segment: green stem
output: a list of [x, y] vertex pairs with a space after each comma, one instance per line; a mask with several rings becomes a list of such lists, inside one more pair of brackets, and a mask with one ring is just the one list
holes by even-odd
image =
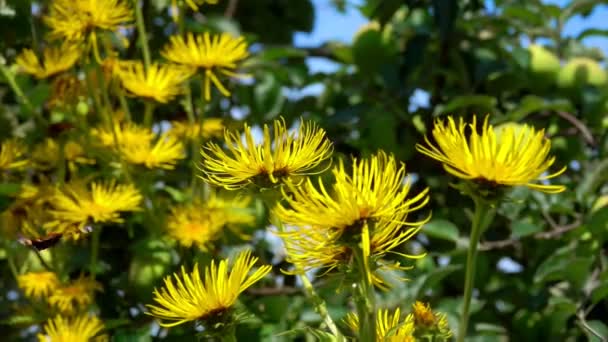
[[91, 278], [94, 280], [97, 272], [97, 266], [100, 244], [100, 227], [95, 227], [92, 233], [91, 243], [91, 247], [90, 272]]
[[[303, 285], [304, 290], [308, 298], [310, 298], [314, 306], [316, 311], [321, 317], [328, 328], [336, 338], [336, 342], [345, 342], [346, 340], [329, 314], [325, 301], [321, 298], [315, 290], [312, 284], [304, 272], [299, 266], [294, 264], [295, 272]], [[283, 223], [273, 215], [271, 215], [271, 220], [280, 232], [284, 231]], [[270, 211], [273, 205], [270, 203], [266, 202], [267, 209]], [[287, 249], [288, 247], [288, 240], [283, 240]]]
[[18, 279], [19, 273], [13, 259], [11, 252], [8, 252], [7, 255], [7, 260], [11, 273], [15, 279], [16, 280]]
[[[1, 61], [0, 63], [0, 73], [5, 79], [12, 90], [21, 103], [26, 107], [26, 109], [33, 113], [36, 120], [37, 120], [41, 123], [45, 123], [45, 121], [38, 111], [36, 111], [34, 107], [29, 100], [25, 95], [22, 90], [17, 83], [13, 75]], [[3, 59], [4, 57], [0, 55], [0, 59]]]
[[151, 128], [153, 124], [153, 119], [154, 105], [151, 101], [145, 100], [144, 105], [144, 122], [143, 122], [145, 127]]
[[376, 323], [375, 300], [374, 290], [367, 270], [365, 256], [362, 249], [358, 246], [353, 248], [354, 256], [360, 278], [355, 295], [355, 301], [358, 315], [359, 329], [359, 341], [376, 341]]
[[237, 342], [236, 333], [236, 326], [233, 325], [228, 329], [222, 337], [222, 341], [225, 342]]
[[33, 247], [31, 248], [36, 255], [38, 259], [42, 265], [47, 271], [52, 272], [53, 270], [53, 268], [49, 266], [40, 253], [40, 252], [37, 248]]
[[147, 38], [144, 21], [143, 17], [142, 8], [139, 4], [139, 0], [134, 0], [134, 7], [136, 18], [136, 24], [140, 40], [140, 43], [143, 55], [145, 71], [147, 72], [151, 63], [150, 53], [149, 51]]
[[478, 245], [481, 235], [489, 223], [488, 218], [492, 217], [495, 209], [492, 208], [488, 203], [483, 200], [478, 198], [474, 198], [475, 208], [471, 231], [469, 247], [467, 254], [466, 268], [463, 304], [463, 309], [459, 325], [458, 342], [464, 342], [466, 336], [469, 317], [470, 304], [474, 285], [476, 260], [477, 259]]

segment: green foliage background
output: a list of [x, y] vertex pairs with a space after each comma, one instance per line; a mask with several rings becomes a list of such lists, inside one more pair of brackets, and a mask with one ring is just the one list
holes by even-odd
[[[471, 324], [472, 341], [601, 340], [591, 332], [608, 337], [608, 272], [606, 248], [608, 236], [608, 150], [608, 85], [589, 86], [585, 69], [579, 70], [572, 88], [557, 88], [556, 74], [540, 75], [531, 69], [531, 54], [521, 41], [542, 39], [563, 63], [581, 55], [605, 63], [606, 55], [581, 43], [583, 37], [608, 34], [605, 30], [589, 29], [574, 37], [565, 37], [561, 29], [573, 16], [589, 14], [601, 1], [573, 0], [564, 9], [537, 1], [496, 0], [492, 10], [481, 0], [365, 0], [358, 10], [378, 25], [359, 32], [351, 45], [329, 41], [317, 47], [298, 48], [293, 45], [293, 32], [313, 29], [314, 9], [309, 0], [223, 0], [217, 5], [203, 7], [203, 14], [187, 13], [186, 31], [226, 31], [247, 36], [253, 55], [244, 65], [255, 81], [230, 85], [233, 95], [229, 98], [213, 97], [210, 116], [228, 118], [233, 107], [248, 113], [245, 120], [255, 126], [282, 115], [289, 124], [302, 117], [316, 121], [326, 130], [338, 154], [361, 156], [381, 149], [395, 154], [417, 178], [414, 192], [430, 186], [433, 219], [404, 251], [422, 250], [428, 253], [393, 291], [382, 295], [382, 307], [409, 306], [416, 299], [432, 302], [433, 308], [446, 313], [455, 331], [461, 300], [472, 202], [449, 185], [452, 181], [438, 163], [417, 153], [414, 147], [431, 128], [434, 120], [448, 114], [469, 118], [474, 114], [491, 114], [492, 123], [523, 122], [546, 129], [559, 165], [569, 165], [568, 172], [553, 181], [568, 185], [567, 192], [550, 196], [520, 188], [513, 190], [510, 201], [502, 204], [494, 221], [482, 238]], [[170, 203], [179, 202], [192, 171], [185, 164], [174, 171], [162, 173], [163, 187], [149, 187], [160, 204], [158, 222], [135, 213], [128, 221], [136, 233], [130, 238], [122, 227], [104, 227], [101, 234], [102, 271], [98, 277], [107, 290], [97, 295], [97, 306], [116, 341], [192, 340], [192, 326], [183, 326], [151, 337], [151, 318], [142, 314], [143, 304], [150, 302], [152, 287], [160, 284], [160, 278], [180, 268], [184, 251], [171, 250], [146, 227], [160, 224]], [[242, 298], [242, 303], [258, 318], [238, 329], [239, 340], [315, 340], [303, 327], [320, 325], [320, 318], [298, 288], [293, 277], [281, 274], [276, 266], [274, 276], [283, 280], [283, 287], [277, 287], [270, 281]], [[0, 257], [0, 328], [3, 338], [20, 340], [28, 326], [40, 322], [36, 314], [20, 314], [13, 309], [25, 300], [15, 295], [16, 285], [7, 265], [6, 254], [15, 253], [21, 262], [34, 259], [30, 251], [15, 241], [3, 241]], [[0, 2], [0, 49], [4, 63], [11, 64], [16, 53], [45, 34], [39, 15], [30, 15], [31, 1], [9, 0]], [[48, 134], [33, 125], [32, 113], [18, 103], [4, 80], [0, 78], [0, 137], [23, 136], [32, 142]], [[167, 12], [168, 0], [143, 1], [152, 56], [157, 59], [169, 33], [177, 31]], [[49, 113], [45, 108], [50, 85], [19, 74], [17, 80], [36, 109], [53, 121], [69, 120], [63, 113]], [[337, 320], [348, 311], [347, 295], [338, 282], [320, 279], [314, 283]], [[69, 267], [76, 274], [89, 263], [88, 242], [79, 245], [59, 244], [57, 252], [71, 255]], [[257, 255], [277, 266], [284, 266], [281, 252], [265, 239], [253, 238]], [[307, 57], [324, 57], [340, 64], [337, 73], [311, 73], [305, 63]], [[157, 109], [155, 120], [185, 118], [181, 103], [177, 101]], [[300, 89], [319, 82], [325, 86], [321, 96], [286, 97], [285, 88]], [[415, 89], [430, 93], [430, 106], [408, 109]], [[13, 185], [1, 184], [0, 199], [3, 208], [10, 204]], [[136, 34], [132, 34], [125, 58], [139, 58]], [[497, 266], [505, 257], [521, 266], [514, 273]], [[209, 255], [191, 251], [188, 260], [208, 260]], [[242, 243], [230, 236], [223, 241], [226, 248]], [[259, 211], [259, 230], [267, 225], [266, 213]], [[341, 9], [352, 4], [336, 0], [331, 4]], [[144, 112], [133, 103], [135, 115]], [[294, 333], [276, 336], [291, 329]], [[37, 2], [44, 11], [45, 1]]]

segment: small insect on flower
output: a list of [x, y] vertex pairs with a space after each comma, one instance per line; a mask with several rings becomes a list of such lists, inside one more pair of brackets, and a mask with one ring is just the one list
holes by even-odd
[[18, 286], [22, 289], [28, 298], [38, 299], [49, 296], [60, 284], [59, 280], [54, 272], [29, 272], [17, 277]]
[[[399, 307], [391, 314], [389, 314], [389, 310], [379, 309], [376, 316], [376, 341], [389, 341], [410, 342], [414, 342], [417, 340], [414, 336], [414, 318], [412, 314], [402, 317]], [[359, 331], [359, 320], [357, 315], [353, 313], [349, 313], [346, 317], [345, 322], [353, 331]]]
[[57, 190], [52, 199], [53, 210], [49, 210], [53, 220], [45, 225], [46, 230], [53, 232], [67, 234], [74, 239], [78, 239], [80, 235], [90, 223], [105, 223], [110, 222], [119, 223], [123, 221], [120, 216], [120, 212], [139, 210], [142, 199], [142, 195], [133, 184], [117, 184], [113, 181], [105, 182], [93, 182], [89, 188], [79, 181], [74, 181]]
[[480, 183], [493, 184], [497, 186], [524, 186], [547, 193], [558, 193], [563, 191], [567, 188], [562, 185], [547, 185], [534, 182], [543, 181], [559, 176], [565, 171], [566, 167], [547, 175], [543, 175], [555, 163], [555, 157], [549, 155], [552, 142], [544, 136], [544, 130], [537, 131], [533, 127], [526, 125], [508, 125], [498, 129], [489, 124], [489, 116], [486, 116], [480, 134], [477, 130], [477, 120], [474, 116], [472, 123], [467, 124], [461, 117], [458, 126], [451, 115], [446, 122], [439, 120], [435, 123], [432, 133], [435, 140], [435, 145], [425, 136], [426, 146], [417, 144], [416, 148], [420, 152], [443, 163], [444, 169], [448, 172], [460, 178]]
[[25, 157], [26, 147], [20, 142], [13, 139], [3, 141], [0, 145], [0, 171], [15, 170], [22, 169], [31, 162]]
[[244, 131], [244, 144], [240, 132], [225, 131], [224, 137], [228, 152], [216, 143], [209, 142], [201, 149], [202, 161], [202, 178], [211, 184], [231, 190], [242, 188], [250, 184], [254, 184], [260, 188], [269, 188], [289, 182], [300, 183], [302, 176], [320, 173], [330, 166], [329, 162], [324, 170], [314, 170], [320, 165], [331, 157], [333, 150], [331, 142], [325, 137], [325, 131], [311, 122], [302, 122], [297, 132], [288, 132], [284, 120], [274, 120], [274, 131], [271, 136], [269, 125], [264, 125], [263, 142], [255, 145], [250, 125], [245, 124]]
[[58, 310], [62, 313], [69, 315], [86, 310], [90, 304], [94, 301], [95, 292], [103, 290], [102, 289], [101, 285], [93, 279], [82, 276], [81, 277], [66, 284], [62, 285], [55, 289], [48, 299], [49, 304]]
[[197, 263], [191, 273], [187, 273], [183, 265], [181, 275], [173, 274], [176, 282], [174, 284], [171, 275], [164, 279], [164, 286], [159, 290], [154, 289], [154, 299], [157, 305], [146, 305], [151, 310], [145, 314], [156, 317], [161, 320], [159, 324], [164, 327], [173, 327], [189, 321], [199, 321], [204, 324], [206, 320], [216, 319], [220, 317], [229, 317], [228, 312], [236, 302], [239, 294], [261, 279], [272, 270], [270, 265], [263, 265], [250, 275], [250, 271], [257, 261], [258, 257], [252, 257], [250, 251], [240, 252], [230, 268], [228, 259], [223, 259], [218, 264], [213, 260], [210, 266], [205, 269], [204, 278], [201, 278]]
[[17, 57], [15, 61], [22, 71], [32, 75], [39, 79], [48, 78], [71, 68], [77, 62], [81, 55], [82, 49], [80, 45], [69, 42], [65, 42], [60, 45], [45, 47], [42, 53], [43, 58], [40, 60], [32, 49], [25, 49]]
[[131, 95], [154, 101], [161, 103], [167, 103], [178, 95], [183, 94], [185, 90], [185, 82], [194, 74], [195, 69], [187, 67], [167, 64], [161, 64], [153, 63], [146, 71], [142, 62], [138, 61], [128, 61], [126, 62], [121, 62], [116, 70], [116, 74], [120, 80], [123, 86]]
[[230, 77], [244, 77], [244, 75], [233, 72], [238, 67], [238, 63], [250, 55], [247, 50], [248, 46], [243, 37], [236, 38], [226, 32], [219, 35], [213, 35], [206, 33], [196, 36], [189, 32], [186, 37], [180, 36], [171, 36], [169, 42], [161, 52], [162, 56], [172, 62], [204, 70], [204, 97], [208, 102], [211, 98], [211, 83], [225, 96], [230, 96], [229, 90], [220, 82], [219, 74]]
[[95, 30], [99, 30], [116, 31], [120, 25], [128, 24], [133, 18], [133, 12], [125, 0], [54, 0], [50, 7], [49, 14], [43, 17], [43, 21], [50, 27], [50, 37], [54, 39], [83, 40], [90, 36], [94, 38]]
[[38, 338], [39, 342], [85, 342], [89, 341], [98, 342], [104, 342], [108, 341], [108, 336], [101, 333], [104, 329], [104, 324], [99, 318], [85, 314], [73, 317], [65, 317], [60, 315], [48, 320], [43, 329], [44, 333], [39, 333]]

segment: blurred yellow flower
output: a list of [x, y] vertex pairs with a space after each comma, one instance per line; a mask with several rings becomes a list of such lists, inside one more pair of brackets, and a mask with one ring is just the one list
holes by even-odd
[[140, 144], [150, 144], [155, 136], [154, 132], [149, 128], [138, 125], [132, 122], [119, 123], [115, 121], [113, 130], [104, 126], [92, 129], [91, 134], [104, 147], [113, 147], [125, 145]]
[[201, 132], [201, 125], [197, 122], [192, 124], [188, 122], [178, 121], [172, 121], [170, 130], [168, 132], [170, 134], [180, 138], [191, 140], [195, 140], [199, 138], [199, 135], [206, 139], [213, 137], [221, 137], [225, 127], [221, 118], [204, 118], [202, 125], [202, 135]]
[[56, 109], [68, 111], [73, 111], [76, 105], [80, 102], [86, 103], [85, 97], [87, 96], [86, 87], [83, 81], [79, 79], [76, 75], [70, 74], [62, 74], [52, 79], [51, 92], [47, 104], [50, 109]]
[[[182, 245], [188, 247], [195, 245], [202, 249], [206, 249], [207, 245], [220, 237], [223, 227], [233, 225], [251, 224], [255, 221], [255, 217], [247, 207], [251, 201], [251, 197], [245, 196], [240, 196], [233, 198], [228, 198], [211, 192], [209, 198], [203, 201], [197, 200], [190, 203], [173, 207], [167, 222], [167, 227], [168, 235], [175, 239]], [[236, 230], [235, 234], [240, 234]]]
[[461, 117], [458, 126], [452, 117], [448, 117], [447, 125], [442, 119], [436, 122], [432, 132], [436, 145], [432, 144], [426, 136], [425, 141], [428, 146], [417, 144], [416, 148], [420, 152], [443, 163], [444, 169], [448, 172], [462, 179], [476, 181], [495, 186], [526, 186], [532, 189], [548, 193], [558, 193], [563, 191], [567, 188], [562, 185], [549, 185], [534, 183], [534, 181], [544, 181], [560, 175], [566, 170], [566, 166], [555, 173], [544, 175], [554, 162], [556, 157], [549, 157], [551, 142], [544, 135], [544, 130], [537, 131], [532, 127], [524, 124], [519, 127], [509, 125], [499, 130], [489, 124], [489, 116], [486, 116], [480, 134], [477, 130], [477, 119], [473, 116], [473, 122], [467, 125]]
[[89, 305], [94, 302], [95, 291], [102, 291], [102, 286], [93, 279], [81, 276], [80, 278], [72, 281], [68, 284], [60, 286], [54, 291], [48, 299], [49, 304], [64, 314], [71, 315], [86, 310]]
[[59, 285], [59, 280], [54, 272], [29, 272], [17, 277], [18, 286], [22, 289], [27, 297], [37, 299], [49, 296]]
[[38, 340], [41, 342], [86, 342], [90, 341], [97, 342], [103, 342], [108, 341], [107, 335], [101, 334], [104, 329], [104, 325], [102, 321], [95, 316], [90, 316], [85, 314], [74, 317], [64, 317], [60, 315], [48, 320], [43, 329], [45, 333], [38, 333]]
[[214, 259], [210, 266], [206, 268], [203, 280], [199, 273], [198, 264], [194, 265], [194, 270], [188, 274], [182, 265], [182, 275], [174, 274], [176, 284], [173, 283], [171, 276], [165, 277], [164, 286], [160, 291], [154, 289], [154, 300], [158, 305], [146, 305], [150, 310], [147, 314], [156, 317], [161, 320], [159, 324], [164, 327], [172, 327], [187, 322], [197, 320], [205, 320], [221, 314], [229, 310], [235, 303], [240, 293], [261, 279], [272, 270], [270, 265], [263, 265], [250, 275], [250, 271], [257, 261], [258, 257], [252, 257], [250, 251], [238, 253], [232, 267], [228, 267], [229, 259], [223, 259], [217, 265]]
[[[399, 307], [391, 314], [389, 314], [389, 310], [379, 309], [376, 316], [376, 341], [382, 342], [384, 341], [415, 342], [414, 332], [415, 330], [413, 314], [406, 315], [403, 319]], [[359, 320], [357, 314], [349, 313], [346, 317], [346, 324], [354, 331], [359, 331]]]
[[441, 340], [448, 341], [452, 334], [448, 324], [446, 315], [442, 313], [433, 313], [429, 304], [425, 304], [417, 300], [413, 305], [412, 316], [413, 314], [416, 332], [422, 335], [426, 334], [441, 338]]
[[144, 141], [132, 144], [123, 144], [119, 146], [119, 152], [123, 157], [126, 162], [137, 165], [141, 165], [151, 169], [155, 168], [172, 169], [179, 160], [185, 158], [184, 144], [175, 137], [166, 133], [159, 136], [154, 143]]
[[25, 154], [26, 149], [24, 145], [20, 142], [14, 139], [6, 140], [0, 144], [0, 171], [15, 170], [22, 169], [29, 164], [29, 160], [26, 159]]
[[[419, 231], [422, 225], [430, 219], [430, 215], [421, 221], [407, 222], [408, 214], [422, 208], [428, 201], [428, 188], [412, 197], [410, 193], [410, 179], [406, 177], [405, 166], [383, 152], [379, 153], [367, 159], [353, 160], [352, 175], [347, 173], [343, 161], [332, 170], [335, 179], [331, 189], [327, 189], [321, 179], [316, 182], [308, 179], [300, 186], [289, 185], [288, 192], [284, 190], [284, 201], [277, 203], [274, 212], [278, 219], [287, 225], [296, 227], [276, 233], [285, 239], [288, 260], [305, 270], [314, 267], [325, 267], [332, 268], [347, 262], [351, 259], [353, 244], [361, 245], [364, 255], [378, 261], [382, 256], [409, 239]], [[376, 268], [373, 264], [368, 274], [376, 285], [382, 286], [382, 279], [372, 273]], [[421, 257], [404, 255], [411, 258]]]
[[75, 239], [79, 238], [79, 234], [84, 231], [86, 226], [91, 223], [105, 223], [110, 222], [119, 223], [124, 222], [120, 216], [120, 212], [139, 210], [142, 201], [142, 197], [138, 189], [133, 184], [122, 184], [118, 185], [113, 181], [93, 182], [88, 189], [82, 182], [76, 181], [65, 185], [54, 194], [51, 203], [53, 207], [50, 211], [53, 220], [45, 225], [46, 229], [58, 233], [71, 234]]
[[128, 90], [131, 95], [163, 103], [167, 103], [178, 95], [182, 94], [185, 89], [184, 82], [188, 80], [194, 73], [195, 69], [175, 65], [165, 64], [165, 65], [154, 63], [146, 71], [142, 62], [138, 61], [132, 62], [122, 62], [117, 69], [116, 74], [120, 80], [123, 87]]
[[68, 42], [65, 42], [57, 46], [48, 46], [42, 51], [43, 58], [40, 60], [32, 49], [25, 49], [17, 56], [15, 61], [23, 72], [33, 75], [37, 78], [42, 79], [47, 78], [69, 69], [77, 62], [81, 55], [82, 51], [80, 45]]
[[128, 24], [133, 18], [133, 12], [125, 0], [54, 0], [50, 8], [49, 15], [43, 17], [43, 21], [50, 27], [50, 37], [54, 39], [81, 40], [85, 39], [90, 34], [94, 34], [96, 29], [116, 31], [120, 25]]
[[218, 77], [218, 73], [230, 77], [243, 77], [233, 71], [237, 68], [237, 63], [249, 56], [247, 49], [248, 46], [243, 37], [235, 38], [226, 32], [219, 35], [211, 35], [207, 33], [195, 36], [191, 32], [185, 38], [181, 36], [171, 36], [169, 42], [161, 52], [161, 55], [172, 62], [185, 65], [196, 68], [204, 69], [204, 96], [207, 101], [211, 99], [211, 84], [215, 85], [218, 90], [225, 96], [229, 96], [230, 92], [223, 86]]
[[254, 184], [262, 188], [268, 188], [288, 181], [299, 182], [298, 177], [323, 172], [314, 170], [319, 165], [330, 158], [333, 151], [332, 145], [325, 135], [325, 131], [311, 122], [303, 122], [296, 132], [288, 132], [284, 120], [275, 120], [272, 138], [268, 125], [264, 125], [263, 143], [255, 145], [251, 131], [251, 127], [246, 124], [244, 128], [245, 144], [241, 138], [241, 133], [228, 131], [224, 133], [225, 144], [229, 152], [225, 152], [220, 145], [209, 141], [201, 150], [203, 178], [209, 183], [229, 189], [236, 189], [244, 187], [250, 184]]
[[[31, 155], [31, 159], [35, 168], [41, 170], [49, 170], [58, 166], [60, 162], [60, 148], [57, 142], [53, 139], [47, 138], [45, 141], [35, 146]], [[95, 159], [89, 158], [86, 156], [85, 151], [81, 144], [71, 140], [66, 142], [65, 143], [63, 149], [64, 157], [68, 164], [69, 169], [73, 171], [76, 169], [78, 164], [95, 164]]]

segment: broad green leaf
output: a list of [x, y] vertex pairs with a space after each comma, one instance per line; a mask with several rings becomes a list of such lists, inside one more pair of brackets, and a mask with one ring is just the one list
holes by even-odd
[[551, 101], [546, 100], [540, 97], [533, 95], [528, 95], [522, 99], [518, 107], [514, 110], [508, 113], [509, 120], [514, 121], [519, 121], [536, 112], [550, 110], [572, 111], [573, 108], [571, 103], [568, 100], [558, 99]]
[[442, 239], [457, 243], [459, 236], [459, 231], [457, 226], [453, 223], [449, 221], [442, 219], [433, 219], [424, 225], [421, 231], [431, 237]]
[[467, 109], [471, 110], [474, 109], [483, 114], [488, 113], [496, 113], [496, 98], [492, 96], [482, 95], [469, 95], [465, 96], [459, 96], [455, 97], [444, 105], [440, 105], [436, 107], [433, 113], [434, 116], [446, 115], [450, 115], [460, 110]]
[[511, 228], [511, 237], [516, 239], [531, 235], [542, 230], [542, 229], [539, 225], [524, 221], [517, 221], [512, 223]]

